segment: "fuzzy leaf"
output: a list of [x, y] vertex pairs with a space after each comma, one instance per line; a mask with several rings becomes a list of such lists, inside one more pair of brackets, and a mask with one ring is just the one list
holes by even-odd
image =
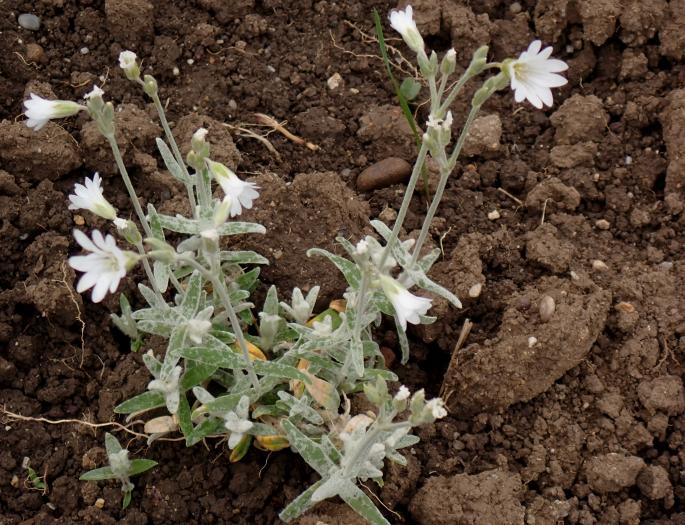
[[417, 97], [421, 89], [421, 84], [417, 81], [410, 77], [406, 77], [402, 82], [400, 86], [400, 91], [407, 101], [411, 101]]
[[185, 358], [216, 368], [241, 369], [245, 368], [245, 363], [241, 355], [235, 352], [226, 346], [224, 349], [205, 347], [195, 347], [185, 348], [180, 351], [179, 355]]
[[381, 513], [368, 496], [360, 489], [351, 482], [347, 482], [345, 487], [340, 496], [347, 504], [366, 520], [373, 525], [391, 525]]
[[307, 256], [310, 257], [314, 255], [319, 255], [327, 258], [340, 270], [347, 281], [352, 288], [356, 289], [359, 287], [361, 280], [361, 274], [356, 264], [349, 260], [331, 253], [325, 250], [317, 248], [312, 248], [307, 251]]
[[200, 384], [211, 376], [216, 370], [215, 366], [202, 363], [186, 363], [186, 369], [181, 381], [181, 390], [188, 390]]
[[260, 264], [269, 265], [269, 260], [254, 251], [220, 251], [219, 255], [220, 261], [230, 263], [243, 265]]
[[188, 281], [186, 289], [180, 306], [182, 315], [187, 319], [193, 318], [200, 306], [200, 302], [202, 298], [203, 279], [199, 271], [194, 271]]
[[79, 478], [79, 480], [84, 481], [98, 481], [103, 480], [114, 479], [117, 477], [112, 471], [111, 467], [107, 466], [105, 467], [99, 468], [91, 470], [83, 474]]
[[201, 441], [207, 437], [222, 434], [227, 432], [223, 420], [216, 418], [210, 418], [197, 425], [186, 437], [186, 445], [189, 447]]
[[157, 138], [156, 142], [158, 149], [167, 169], [173, 177], [182, 182], [187, 183], [186, 177], [181, 167], [178, 163], [166, 144], [161, 138]]
[[323, 477], [326, 477], [334, 464], [327, 455], [321, 445], [310, 439], [304, 434], [289, 420], [284, 419], [282, 425], [292, 446], [303, 459], [315, 470]]
[[129, 414], [154, 409], [165, 405], [165, 400], [163, 394], [159, 392], [147, 391], [123, 402], [114, 408], [114, 412], [120, 414]]
[[255, 360], [253, 363], [255, 372], [260, 375], [265, 376], [269, 376], [286, 380], [299, 380], [308, 383], [310, 380], [307, 375], [293, 366], [288, 365], [272, 361], [267, 361]]
[[190, 234], [190, 235], [199, 234], [201, 230], [201, 226], [198, 221], [179, 216], [174, 217], [165, 215], [159, 215], [160, 223], [164, 229], [179, 233]]
[[266, 230], [264, 226], [256, 223], [240, 222], [227, 222], [217, 228], [217, 233], [221, 236], [235, 235], [251, 233], [266, 234]]
[[132, 459], [131, 462], [131, 466], [129, 470], [129, 476], [133, 476], [138, 475], [151, 469], [155, 467], [158, 463], [155, 461], [147, 459]]
[[324, 480], [319, 480], [307, 489], [291, 502], [288, 505], [279, 515], [279, 517], [283, 522], [287, 523], [295, 519], [303, 514], [312, 507], [318, 503], [311, 500], [312, 494], [323, 484]]

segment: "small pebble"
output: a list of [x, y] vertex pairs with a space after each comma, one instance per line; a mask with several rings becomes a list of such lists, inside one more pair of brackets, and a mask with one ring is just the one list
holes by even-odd
[[234, 99], [230, 99], [228, 103], [229, 108], [234, 111], [238, 108], [237, 102]]
[[39, 44], [31, 43], [26, 45], [26, 60], [29, 62], [40, 62], [44, 56], [44, 50]]
[[85, 224], [85, 220], [83, 216], [79, 215], [74, 215], [74, 223], [78, 226], [82, 226]]
[[531, 348], [538, 342], [537, 338], [533, 336], [530, 336], [528, 339], [528, 347]]
[[615, 307], [615, 309], [621, 312], [626, 313], [632, 313], [636, 311], [635, 307], [632, 303], [628, 302], [619, 302]]
[[377, 218], [386, 224], [393, 224], [397, 217], [397, 211], [389, 207], [385, 207], [381, 212]]
[[468, 291], [468, 293], [469, 297], [474, 298], [475, 298], [479, 297], [482, 291], [482, 285], [481, 283], [477, 283], [470, 287]]
[[93, 505], [99, 509], [101, 509], [103, 508], [105, 504], [105, 500], [102, 498], [98, 498]]
[[499, 212], [500, 211], [494, 210], [490, 212], [489, 212], [487, 216], [489, 220], [493, 221], [499, 219], [501, 216]]
[[603, 219], [600, 219], [595, 222], [595, 225], [601, 230], [607, 230], [610, 228], [610, 224], [607, 220]]
[[189, 65], [193, 65], [194, 63], [194, 59], [190, 58], [192, 59], [187, 59], [187, 64]]
[[87, 47], [83, 47], [80, 49], [80, 53], [84, 55], [88, 54], [89, 52], [89, 48]]
[[599, 260], [593, 260], [592, 262], [592, 266], [593, 270], [598, 271], [604, 271], [608, 270], [608, 267], [603, 261]]
[[555, 301], [550, 295], [546, 295], [542, 297], [539, 306], [539, 311], [540, 317], [543, 322], [546, 322], [550, 320], [554, 314], [555, 310]]
[[395, 184], [401, 183], [408, 179], [411, 173], [412, 168], [410, 164], [402, 158], [391, 157], [382, 160], [370, 166], [361, 172], [357, 178], [356, 183], [358, 191], [363, 192], [386, 187]]
[[40, 27], [41, 22], [39, 17], [33, 14], [24, 13], [24, 14], [19, 15], [18, 20], [19, 25], [23, 28], [29, 30], [33, 31], [37, 31]]
[[14, 475], [11, 479], [10, 483], [12, 487], [17, 488], [19, 487], [20, 483], [19, 484], [19, 479], [17, 475]]
[[330, 90], [334, 90], [338, 88], [341, 84], [342, 82], [342, 78], [340, 74], [338, 73], [334, 73], [327, 81], [327, 85]]
[[175, 76], [179, 76], [180, 72], [180, 69], [176, 66], [174, 66], [172, 70], [172, 74]]

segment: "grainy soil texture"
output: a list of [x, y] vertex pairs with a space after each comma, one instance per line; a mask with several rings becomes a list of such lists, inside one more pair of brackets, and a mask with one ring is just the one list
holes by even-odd
[[[685, 392], [685, 0], [415, 0], [413, 9], [428, 46], [441, 53], [454, 46], [461, 71], [478, 45], [489, 44], [491, 61], [516, 56], [538, 37], [569, 65], [567, 86], [555, 90], [555, 106], [543, 111], [516, 102], [508, 89], [486, 102], [431, 228], [431, 242], [444, 252], [431, 277], [462, 297], [461, 311], [435, 300], [436, 324], [409, 332], [413, 355], [407, 367], [400, 365], [392, 323], [382, 325], [378, 334], [391, 367], [408, 387], [446, 396], [450, 416], [420, 431], [421, 442], [410, 450], [408, 466], [386, 465], [385, 487], [371, 488], [391, 523], [425, 525], [486, 524], [685, 524]], [[120, 310], [116, 293], [97, 306], [75, 292], [67, 257], [78, 252], [71, 230], [108, 227], [102, 219], [66, 208], [73, 184], [99, 171], [108, 197], [119, 210], [131, 210], [108, 147], [85, 114], [49, 124], [36, 134], [23, 123], [22, 102], [31, 91], [49, 98], [79, 99], [97, 83], [117, 105], [117, 138], [142, 199], [166, 213], [184, 212], [184, 194], [156, 154], [155, 138], [162, 135], [149, 100], [125, 79], [117, 65], [118, 52], [132, 48], [158, 79], [174, 133], [185, 144], [198, 126], [207, 126], [215, 157], [262, 187], [261, 197], [245, 218], [265, 224], [268, 235], [239, 241], [270, 259], [258, 296], [272, 283], [287, 297], [293, 287], [322, 286], [323, 304], [344, 292], [344, 281], [326, 261], [306, 258], [306, 248], [317, 246], [340, 252], [333, 239], [340, 234], [355, 242], [368, 231], [368, 218], [393, 220], [404, 193], [408, 166], [416, 156], [415, 142], [398, 106], [374, 37], [372, 10], [378, 9], [384, 24], [396, 77], [415, 77], [409, 50], [389, 28], [387, 13], [398, 5], [387, 1], [237, 0], [0, 0], [0, 487], [0, 525], [115, 524], [278, 524], [278, 512], [317, 477], [295, 454], [252, 451], [239, 463], [229, 464], [224, 442], [186, 449], [179, 441], [147, 442], [118, 428], [83, 425], [124, 421], [113, 414], [114, 405], [144, 390], [150, 378], [138, 354], [110, 323], [109, 314]], [[78, 481], [83, 471], [104, 465], [103, 431], [113, 431], [137, 457], [156, 459], [161, 466], [139, 477], [130, 507], [123, 511], [117, 484]], [[354, 525], [362, 521], [336, 499], [314, 508], [299, 524]], [[309, 149], [261, 125], [254, 114], [268, 114], [319, 149]], [[416, 234], [427, 206], [420, 193], [413, 200], [404, 235]], [[463, 122], [477, 81], [451, 107], [457, 123]], [[136, 305], [142, 304], [134, 286], [144, 275], [137, 270], [119, 286]], [[41, 18], [37, 31], [20, 28], [17, 17], [26, 12]], [[419, 124], [427, 118], [425, 86], [414, 104]], [[28, 481], [24, 457], [45, 483], [43, 490]], [[466, 318], [474, 324], [463, 345], [456, 346]]]

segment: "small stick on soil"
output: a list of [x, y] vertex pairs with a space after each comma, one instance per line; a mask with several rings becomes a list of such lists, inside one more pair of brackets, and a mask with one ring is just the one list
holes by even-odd
[[547, 203], [549, 200], [549, 198], [548, 198], [544, 200], [543, 206], [541, 220], [540, 225], [541, 227], [544, 223], [546, 210]]
[[389, 512], [396, 516], [399, 520], [402, 520], [402, 516], [388, 507], [374, 492], [369, 489], [369, 487], [362, 482], [360, 480], [360, 485], [362, 485], [371, 496], [377, 501]]
[[271, 153], [276, 157], [279, 162], [282, 160], [280, 154], [269, 140], [264, 136], [258, 134], [251, 130], [244, 127], [230, 125], [230, 124], [223, 123], [223, 126], [227, 127], [233, 130], [237, 130], [242, 132], [241, 136], [255, 139], [261, 142], [268, 150]]
[[519, 199], [507, 191], [500, 187], [498, 187], [497, 190], [504, 194], [516, 202], [519, 206], [523, 206], [523, 202]]
[[[473, 326], [473, 323], [469, 319], [465, 319], [458, 339], [453, 350], [453, 357], [463, 345], [468, 337]], [[453, 390], [445, 394], [444, 388], [441, 388], [440, 395], [446, 403], [451, 396], [454, 392]], [[456, 364], [456, 358], [455, 356], [453, 363], [450, 363], [447, 373], [449, 373], [449, 368], [452, 368], [452, 364]]]
[[255, 116], [259, 122], [272, 128], [280, 133], [293, 142], [297, 144], [303, 145], [312, 151], [316, 151], [320, 149], [319, 146], [307, 141], [304, 139], [293, 134], [289, 131], [281, 124], [271, 117], [261, 113], [255, 113]]

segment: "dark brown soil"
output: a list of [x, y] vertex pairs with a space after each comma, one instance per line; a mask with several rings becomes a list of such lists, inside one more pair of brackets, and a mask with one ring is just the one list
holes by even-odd
[[[463, 67], [478, 44], [489, 43], [495, 60], [518, 54], [536, 36], [555, 46], [555, 55], [569, 62], [569, 85], [555, 93], [555, 107], [545, 112], [515, 104], [509, 91], [496, 95], [487, 105], [433, 225], [432, 239], [445, 253], [432, 275], [461, 296], [465, 308], [459, 312], [436, 300], [437, 324], [412, 333], [413, 355], [408, 367], [394, 366], [405, 384], [449, 397], [450, 417], [423, 431], [406, 468], [387, 466], [386, 487], [377, 493], [392, 523], [439, 524], [595, 524], [685, 524], [685, 400], [682, 382], [685, 335], [685, 1], [663, 0], [418, 0], [412, 4], [427, 42], [440, 52], [453, 45]], [[64, 263], [73, 250], [72, 227], [104, 227], [100, 220], [68, 211], [66, 196], [74, 182], [98, 169], [105, 180], [107, 196], [122, 210], [127, 203], [110, 155], [83, 115], [30, 133], [18, 117], [27, 91], [73, 99], [101, 83], [111, 100], [126, 104], [120, 116], [122, 149], [142, 196], [160, 209], [181, 211], [182, 195], [152, 149], [159, 130], [147, 101], [115, 68], [119, 51], [131, 47], [156, 74], [178, 136], [186, 136], [198, 121], [210, 127], [216, 152], [264, 188], [253, 214], [271, 231], [264, 239], [244, 241], [274, 261], [262, 279], [288, 295], [290, 287], [323, 283], [326, 297], [339, 295], [343, 283], [323, 261], [306, 259], [303, 249], [316, 245], [331, 247], [336, 234], [358, 238], [368, 217], [392, 220], [405, 188], [400, 184], [357, 194], [356, 175], [390, 156], [412, 162], [415, 151], [371, 39], [373, 7], [384, 16], [395, 4], [385, 1], [187, 0], [156, 2], [145, 0], [5, 0], [0, 11], [0, 406], [23, 416], [109, 422], [114, 404], [144, 389], [149, 377], [123, 336], [110, 327], [108, 313], [119, 310], [116, 296], [95, 307], [73, 291], [74, 274]], [[4, 416], [0, 428], [0, 524], [275, 524], [279, 510], [317, 477], [292, 454], [250, 452], [242, 462], [229, 465], [223, 446], [185, 448], [179, 443], [128, 441], [131, 452], [158, 460], [162, 466], [138, 478], [131, 508], [122, 512], [117, 486], [78, 482], [79, 474], [102, 463], [103, 433], [81, 425], [18, 421]], [[268, 135], [276, 154], [237, 128], [256, 130], [256, 111], [288, 122], [287, 128], [321, 147], [315, 152], [275, 134]], [[357, 519], [336, 501], [316, 509], [300, 523], [355, 524]], [[420, 227], [426, 204], [417, 196], [407, 220], [407, 234]], [[48, 484], [44, 493], [26, 483], [25, 456]], [[20, 29], [16, 20], [25, 11], [42, 17], [39, 31]], [[454, 348], [466, 317], [475, 324], [463, 347]], [[120, 287], [136, 302], [133, 276]], [[397, 352], [395, 337], [381, 332], [384, 346]], [[462, 118], [468, 103], [462, 99], [451, 109]], [[337, 73], [341, 78], [334, 90], [326, 82]]]

